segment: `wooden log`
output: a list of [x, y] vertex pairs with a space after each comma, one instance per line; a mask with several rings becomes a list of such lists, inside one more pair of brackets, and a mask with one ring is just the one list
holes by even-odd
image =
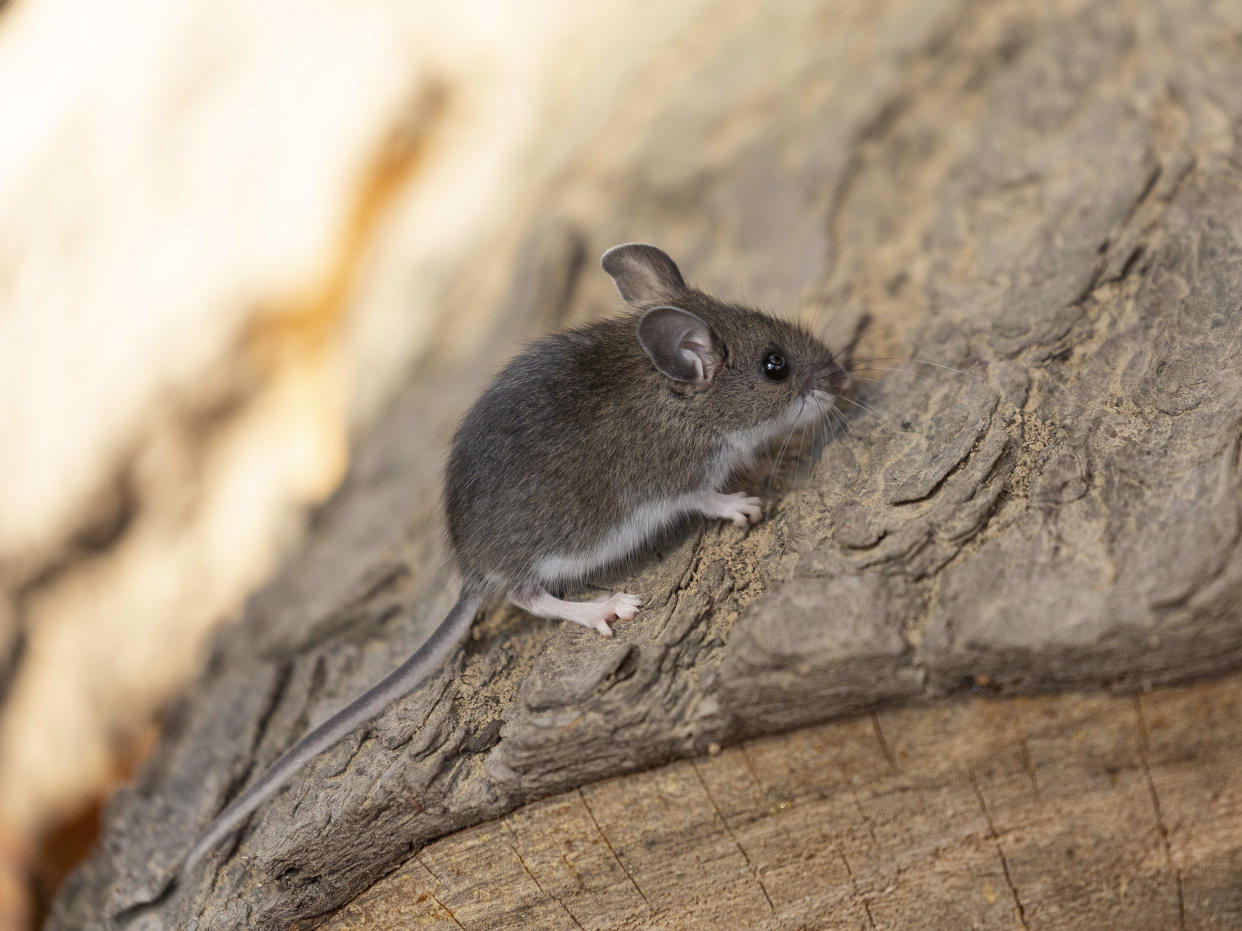
[[713, 755], [584, 786], [434, 842], [322, 924], [331, 931], [382, 928], [556, 929], [885, 928], [1234, 928], [1242, 924], [1242, 790], [1242, 677], [1233, 677], [1133, 696], [1079, 694], [1007, 699], [956, 699], [936, 706], [881, 711], [774, 737], [752, 739]]
[[[1124, 691], [1234, 668], [1242, 656], [1242, 496], [1238, 412], [1242, 407], [1242, 184], [1234, 128], [1242, 123], [1242, 9], [1235, 5], [1067, 2], [1034, 12], [1026, 3], [804, 4], [784, 19], [755, 4], [729, 18], [703, 13], [702, 43], [668, 63], [685, 80], [733, 94], [650, 94], [576, 147], [537, 210], [590, 218], [539, 228], [527, 212], [513, 223], [540, 232], [515, 280], [531, 282], [497, 332], [534, 324], [550, 306], [569, 321], [599, 312], [608, 283], [581, 256], [638, 236], [660, 238], [695, 282], [727, 295], [744, 276], [748, 298], [773, 306], [801, 294], [894, 328], [863, 326], [863, 350], [928, 360], [864, 384], [848, 437], [830, 443], [775, 495], [765, 522], [747, 535], [696, 523], [623, 579], [648, 607], [611, 642], [494, 605], [459, 658], [438, 678], [309, 767], [185, 888], [143, 918], [146, 927], [274, 927], [327, 915], [436, 839], [536, 800], [578, 790], [608, 841], [630, 851], [663, 804], [655, 795], [610, 796], [589, 783], [769, 733], [974, 687], [1008, 693], [1102, 686]], [[110, 810], [105, 843], [59, 896], [51, 927], [93, 927], [153, 896], [210, 816], [298, 737], [405, 657], [441, 618], [453, 595], [435, 527], [435, 453], [470, 396], [456, 359], [430, 358], [365, 444], [344, 487], [318, 518], [309, 546], [220, 639], [205, 676], [176, 711], [151, 765]], [[1039, 758], [995, 769], [980, 755], [964, 785], [959, 767], [902, 792], [824, 802], [880, 811], [846, 845], [826, 883], [857, 918], [891, 905], [894, 923], [921, 914], [917, 900], [880, 899], [903, 862], [938, 863], [940, 915], [1055, 909], [1071, 879], [1083, 885], [1071, 898], [1116, 900], [1114, 848], [1142, 826], [1145, 883], [1125, 891], [1173, 919], [1169, 846], [1151, 841], [1154, 775], [1130, 724], [1129, 771], [1116, 811], [1073, 807], [1085, 780], [1045, 764], [1058, 815], [1094, 822], [1085, 865], [1064, 879], [1064, 853], [1019, 844], [1020, 802], [1040, 784]], [[696, 909], [671, 867], [612, 880], [608, 909], [689, 917]], [[771, 902], [811, 894], [797, 864], [772, 857], [731, 893], [759, 912]], [[672, 769], [684, 789], [729, 805], [729, 754]], [[852, 741], [817, 764], [832, 770], [892, 765], [877, 741]], [[901, 752], [937, 757], [899, 713], [883, 731], [901, 783]], [[811, 773], [776, 780], [774, 763], [755, 779], [798, 798]], [[976, 722], [979, 743], [1007, 745], [1011, 725]], [[513, 345], [496, 339], [472, 367], [484, 372]], [[997, 899], [961, 898], [977, 869]], [[872, 847], [895, 864], [886, 879], [866, 870]], [[446, 862], [414, 859], [416, 875], [450, 871]], [[607, 219], [600, 203], [625, 206], [625, 220]], [[944, 714], [987, 715], [982, 703]]]

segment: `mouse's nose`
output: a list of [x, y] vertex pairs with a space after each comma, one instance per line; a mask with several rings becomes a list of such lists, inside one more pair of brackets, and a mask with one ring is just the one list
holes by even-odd
[[841, 367], [835, 363], [830, 363], [818, 371], [816, 381], [819, 387], [835, 395], [839, 395], [850, 386], [851, 380], [847, 372]]

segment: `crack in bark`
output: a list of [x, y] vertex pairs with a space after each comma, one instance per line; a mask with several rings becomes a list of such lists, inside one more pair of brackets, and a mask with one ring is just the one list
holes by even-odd
[[[266, 701], [257, 718], [255, 735], [246, 755], [249, 764], [239, 776], [228, 784], [223, 795], [223, 800], [212, 813], [212, 821], [245, 788], [257, 771], [262, 772], [268, 764], [260, 764], [257, 752], [292, 677], [294, 666], [292, 660], [278, 663], [274, 681]], [[225, 848], [226, 854], [217, 861], [220, 868], [232, 859], [254, 817], [254, 812], [234, 834], [231, 844]], [[222, 870], [217, 868], [217, 877]]]
[[878, 851], [881, 847], [875, 830], [873, 821], [867, 814], [861, 803], [861, 799], [858, 795], [853, 780], [850, 776], [843, 761], [839, 766], [844, 780], [859, 816], [869, 835], [873, 848]]
[[[458, 928], [462, 931], [467, 931], [450, 908], [440, 900], [433, 890], [429, 888], [428, 892], [435, 904], [444, 911]], [[420, 855], [416, 855], [414, 859], [427, 873], [435, 882], [443, 886], [444, 882], [433, 872]]]
[[1018, 734], [1018, 741], [1024, 766], [1030, 778], [1036, 799], [1041, 800], [1042, 796], [1035, 766], [1029, 748], [1025, 731], [1015, 708], [1013, 714], [1013, 721], [1014, 727]]
[[738, 747], [746, 766], [750, 776], [756, 788], [761, 794], [766, 795], [766, 789], [758, 774], [746, 749], [745, 743], [739, 743]]
[[898, 768], [896, 760], [883, 733], [877, 713], [873, 711], [870, 716], [876, 738], [887, 761], [892, 772], [897, 772]]
[[[889, 764], [892, 774], [898, 773], [899, 769], [895, 755], [883, 733], [877, 712], [872, 712], [871, 717], [874, 731], [886, 759]], [[923, 812], [929, 811], [930, 809], [922, 787], [915, 782], [912, 787], [918, 797]], [[853, 793], [853, 787], [851, 783], [851, 790]]]
[[873, 931], [877, 931], [877, 926], [871, 911], [869, 902], [866, 896], [862, 891], [856, 879], [844, 853], [838, 846], [836, 850], [842, 862], [852, 886], [862, 905], [868, 921], [869, 926]]
[[987, 419], [987, 424], [975, 437], [968, 450], [941, 475], [925, 492], [913, 493], [908, 497], [892, 498], [887, 502], [893, 507], [927, 502], [935, 498], [951, 479], [963, 472], [983, 449], [995, 430], [1003, 431], [1002, 448], [987, 472], [975, 484], [976, 489], [980, 488], [995, 471], [997, 464], [1011, 442], [1003, 420], [999, 425], [996, 421], [1002, 398], [1000, 392], [994, 389], [983, 410], [979, 414], [979, 420]]
[[1139, 742], [1139, 754], [1142, 767], [1151, 798], [1153, 811], [1165, 854], [1168, 866], [1174, 878], [1178, 909], [1179, 927], [1185, 931], [1186, 925], [1185, 906], [1182, 873], [1174, 858], [1168, 831], [1163, 815], [1149, 761], [1149, 737], [1142, 709], [1141, 696], [1136, 695], [1133, 699]]
[[1004, 877], [1013, 899], [1021, 927], [1029, 931], [1029, 926], [1026, 919], [1025, 909], [1011, 875], [1006, 857], [1003, 850], [999, 837], [974, 770], [973, 765], [969, 770], [970, 781], [977, 798], [989, 830], [989, 834], [995, 845]]
[[[1130, 205], [1125, 216], [1117, 226], [1119, 231], [1124, 231], [1130, 224], [1140, 209], [1152, 193], [1163, 172], [1163, 168], [1158, 161], [1149, 172], [1137, 195]], [[1110, 243], [1105, 241], [1105, 252]], [[1124, 268], [1121, 276], [1124, 277]]]
[[746, 851], [738, 840], [727, 820], [719, 808], [701, 775], [696, 762], [691, 759], [691, 767], [710, 804], [719, 820], [746, 864], [748, 870], [756, 882], [768, 905], [771, 912], [776, 913], [774, 905], [762, 879]]
[[580, 931], [586, 931], [581, 924], [559, 897], [546, 891], [530, 869], [514, 844], [510, 841], [508, 845], [524, 871], [545, 898], [549, 898], [556, 902]]
[[654, 914], [655, 910], [647, 896], [639, 886], [633, 876], [618, 855], [606, 835], [602, 830], [581, 788], [577, 788], [577, 793], [594, 827], [615, 861], [625, 874], [630, 883], [646, 904], [649, 910]]

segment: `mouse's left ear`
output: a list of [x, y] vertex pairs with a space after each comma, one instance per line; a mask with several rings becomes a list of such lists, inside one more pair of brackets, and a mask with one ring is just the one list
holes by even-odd
[[660, 306], [647, 311], [641, 318], [638, 325], [638, 339], [643, 348], [660, 372], [676, 381], [705, 386], [712, 381], [720, 368], [723, 354], [718, 341], [706, 323], [695, 314], [670, 306]]

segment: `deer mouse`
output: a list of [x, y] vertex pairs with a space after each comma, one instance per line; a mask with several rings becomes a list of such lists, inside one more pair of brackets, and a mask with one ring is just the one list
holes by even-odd
[[506, 366], [467, 413], [455, 435], [445, 475], [444, 503], [451, 546], [462, 580], [459, 600], [424, 645], [385, 679], [300, 740], [220, 813], [194, 844], [179, 870], [181, 879], [302, 766], [430, 677], [451, 656], [486, 599], [503, 590], [515, 605], [537, 616], [567, 620], [612, 637], [611, 623], [633, 619], [641, 606], [640, 598], [624, 592], [589, 601], [564, 601], [559, 594], [641, 549], [676, 520], [695, 513], [744, 526], [761, 518], [760, 499], [723, 491], [732, 475], [755, 460], [772, 442], [821, 419], [849, 380], [826, 346], [797, 325], [714, 298], [687, 285], [672, 258], [653, 246], [631, 242], [608, 250], [600, 260], [632, 312], [539, 339]]

